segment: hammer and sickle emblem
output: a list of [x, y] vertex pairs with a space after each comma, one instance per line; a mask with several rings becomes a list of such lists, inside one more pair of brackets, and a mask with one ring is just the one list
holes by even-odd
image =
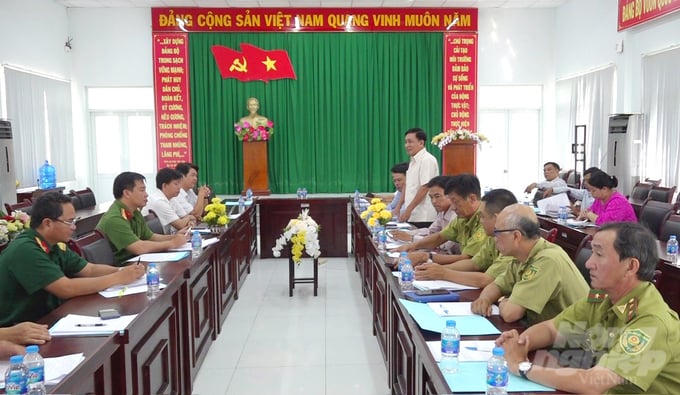
[[236, 58], [234, 59], [229, 69], [230, 72], [235, 70], [238, 72], [247, 72], [247, 62], [245, 57], [240, 58], [242, 59]]

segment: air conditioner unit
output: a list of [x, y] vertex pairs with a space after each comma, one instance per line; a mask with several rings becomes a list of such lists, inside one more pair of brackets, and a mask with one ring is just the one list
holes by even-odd
[[642, 114], [614, 114], [609, 117], [608, 136], [607, 163], [606, 172], [617, 177], [619, 184], [617, 188], [619, 192], [625, 195], [629, 194], [634, 186], [640, 179], [640, 164], [641, 146], [640, 141], [642, 122]]

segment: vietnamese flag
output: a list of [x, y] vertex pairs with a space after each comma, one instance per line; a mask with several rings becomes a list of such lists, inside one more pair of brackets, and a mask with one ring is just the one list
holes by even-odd
[[215, 58], [218, 67], [223, 78], [236, 78], [240, 81], [247, 81], [260, 80], [266, 82], [270, 80], [287, 78], [296, 79], [296, 76], [286, 50], [265, 50], [246, 43], [241, 43], [241, 52], [222, 46], [213, 46], [211, 49]]

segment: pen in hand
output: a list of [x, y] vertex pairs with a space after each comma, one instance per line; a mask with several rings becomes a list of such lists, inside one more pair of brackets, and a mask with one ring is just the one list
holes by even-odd
[[91, 323], [89, 324], [76, 324], [76, 327], [101, 327], [107, 325], [103, 323]]
[[141, 254], [138, 258], [137, 263], [135, 264], [139, 265], [141, 261]]

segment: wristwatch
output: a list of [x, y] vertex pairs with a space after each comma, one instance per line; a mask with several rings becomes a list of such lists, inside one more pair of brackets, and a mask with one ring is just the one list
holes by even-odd
[[518, 367], [519, 373], [521, 377], [527, 380], [531, 380], [527, 377], [527, 375], [532, 368], [533, 366], [532, 362], [524, 361], [519, 363]]

